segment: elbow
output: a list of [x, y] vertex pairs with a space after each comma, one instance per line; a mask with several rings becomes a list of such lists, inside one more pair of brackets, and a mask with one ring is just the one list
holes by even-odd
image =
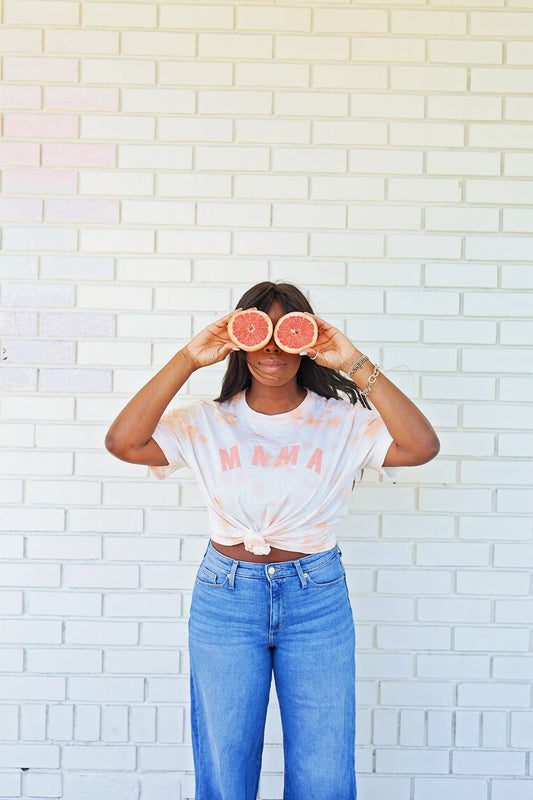
[[436, 434], [434, 433], [430, 440], [427, 443], [424, 448], [424, 460], [420, 463], [426, 463], [430, 461], [435, 458], [438, 454], [440, 450], [440, 441]]
[[106, 435], [104, 442], [105, 447], [109, 453], [118, 458], [122, 458], [123, 446], [121, 446], [120, 439], [113, 434], [110, 429]]

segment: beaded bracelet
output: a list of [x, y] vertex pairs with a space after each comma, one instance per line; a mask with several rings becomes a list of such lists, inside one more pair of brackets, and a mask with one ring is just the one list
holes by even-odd
[[370, 392], [373, 386], [377, 379], [380, 372], [380, 365], [376, 364], [373, 372], [369, 378], [365, 388], [361, 390], [361, 394], [366, 397]]
[[351, 378], [354, 373], [368, 360], [369, 360], [368, 356], [364, 355], [358, 359], [352, 366], [349, 370], [347, 374]]

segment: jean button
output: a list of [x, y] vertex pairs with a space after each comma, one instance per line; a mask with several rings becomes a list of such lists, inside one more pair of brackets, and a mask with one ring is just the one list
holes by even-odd
[[274, 567], [270, 567], [268, 570], [269, 574], [271, 575], [275, 573], [275, 569]]

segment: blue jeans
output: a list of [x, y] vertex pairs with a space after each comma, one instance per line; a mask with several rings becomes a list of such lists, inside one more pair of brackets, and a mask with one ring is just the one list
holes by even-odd
[[283, 727], [284, 759], [284, 800], [356, 800], [355, 765], [355, 631], [339, 547], [293, 561], [264, 563], [237, 561], [221, 554], [209, 543], [195, 580], [189, 624], [189, 644], [191, 667], [191, 723], [197, 800], [257, 800], [266, 713], [273, 671]]

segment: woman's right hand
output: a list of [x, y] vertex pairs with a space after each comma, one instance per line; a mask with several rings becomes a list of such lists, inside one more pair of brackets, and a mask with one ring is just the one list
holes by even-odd
[[193, 369], [195, 369], [217, 363], [223, 360], [231, 352], [239, 349], [234, 343], [229, 336], [227, 328], [228, 322], [236, 311], [231, 311], [220, 319], [209, 325], [201, 331], [185, 346], [184, 350], [189, 358]]

